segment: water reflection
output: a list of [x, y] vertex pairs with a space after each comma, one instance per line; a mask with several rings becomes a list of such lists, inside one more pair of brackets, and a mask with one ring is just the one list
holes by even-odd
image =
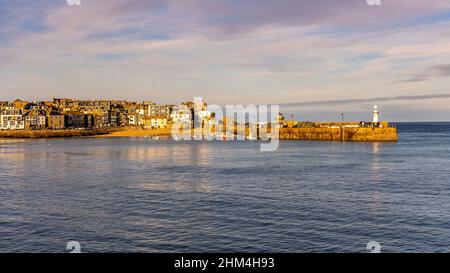
[[[151, 142], [141, 141], [130, 147], [130, 145], [122, 146], [119, 144], [113, 149], [109, 150], [107, 156], [101, 156], [101, 153], [96, 153], [108, 166], [103, 166], [98, 168], [99, 162], [93, 166], [97, 173], [107, 173], [113, 170], [119, 171], [117, 175], [126, 183], [130, 186], [144, 189], [161, 190], [167, 190], [203, 192], [208, 192], [212, 190], [210, 182], [211, 178], [207, 170], [211, 166], [213, 155], [210, 144], [205, 142], [199, 143], [178, 143], [169, 140], [158, 142]], [[106, 171], [101, 169], [106, 167]]]
[[228, 143], [151, 141], [142, 139], [73, 139], [38, 141], [0, 142], [0, 228], [0, 251], [64, 251], [68, 239], [82, 240], [85, 252], [128, 251], [251, 252], [360, 251], [368, 238], [382, 238], [387, 251], [402, 251], [406, 245], [411, 249], [434, 251], [450, 245], [448, 222], [450, 218], [445, 209], [450, 202], [448, 193], [448, 139], [439, 137], [423, 139], [418, 136], [396, 144], [378, 143], [305, 142], [285, 141], [276, 153], [259, 153], [259, 144], [250, 142]]
[[[371, 169], [371, 181], [378, 182], [383, 181], [383, 173], [381, 160], [381, 155], [382, 143], [378, 142], [374, 142], [370, 144], [372, 145], [371, 154], [371, 161], [370, 165]], [[383, 207], [383, 195], [377, 190], [374, 190], [370, 196], [371, 202], [371, 209], [374, 211], [380, 211]], [[374, 185], [375, 189], [378, 187]]]
[[[382, 167], [382, 165], [380, 161], [380, 152], [381, 146], [382, 144], [378, 142], [371, 143], [372, 147], [371, 167], [371, 168], [374, 175], [379, 175], [381, 171]], [[381, 178], [379, 177], [373, 177], [376, 178]]]

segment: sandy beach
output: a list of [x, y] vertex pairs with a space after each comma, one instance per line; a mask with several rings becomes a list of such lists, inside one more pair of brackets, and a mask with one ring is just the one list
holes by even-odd
[[171, 128], [156, 129], [152, 130], [152, 129], [147, 130], [137, 127], [123, 127], [125, 128], [111, 129], [103, 129], [85, 130], [79, 129], [57, 130], [0, 130], [0, 138], [54, 138], [77, 137], [91, 137], [98, 138], [121, 137], [151, 137], [158, 136], [163, 138], [170, 137], [171, 133]]
[[170, 128], [166, 128], [152, 129], [147, 130], [140, 128], [132, 128], [128, 127], [121, 130], [110, 132], [109, 134], [99, 135], [94, 136], [97, 138], [119, 137], [152, 137], [156, 136], [163, 137], [170, 137], [171, 135], [171, 130]]

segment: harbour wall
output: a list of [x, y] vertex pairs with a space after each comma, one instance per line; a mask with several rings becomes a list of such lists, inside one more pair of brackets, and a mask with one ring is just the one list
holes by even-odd
[[[366, 142], [389, 141], [398, 141], [397, 128], [388, 127], [378, 128], [380, 127], [370, 128], [366, 127], [352, 128], [319, 128], [279, 128], [280, 139], [289, 140], [310, 140], [333, 141], [359, 141]], [[77, 129], [71, 130], [0, 130], [0, 138], [49, 138], [72, 137], [99, 136], [111, 137], [118, 136], [138, 137], [158, 135], [165, 136], [170, 136], [170, 129], [150, 130], [96, 129], [89, 130]]]
[[280, 128], [280, 139], [293, 140], [308, 140], [331, 141], [358, 141], [365, 142], [398, 141], [397, 128], [389, 127], [383, 128], [377, 127], [371, 128], [367, 127], [349, 128], [341, 127], [343, 128]]

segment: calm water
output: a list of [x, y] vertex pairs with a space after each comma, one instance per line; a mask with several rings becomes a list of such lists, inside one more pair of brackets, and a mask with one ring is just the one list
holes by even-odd
[[396, 143], [283, 142], [276, 153], [261, 153], [257, 142], [202, 142], [182, 143], [141, 139], [91, 139], [85, 138], [23, 141], [17, 140], [0, 140], [0, 252], [64, 252], [68, 240], [80, 241], [83, 252], [277, 252], [367, 252], [366, 245], [371, 240], [379, 241], [385, 252], [450, 252], [450, 124], [423, 124], [399, 124], [400, 141]]

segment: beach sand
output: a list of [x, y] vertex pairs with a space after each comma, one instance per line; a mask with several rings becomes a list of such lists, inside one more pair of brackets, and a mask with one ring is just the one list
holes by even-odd
[[170, 137], [171, 135], [171, 129], [169, 128], [158, 129], [152, 130], [153, 129], [146, 130], [138, 128], [125, 128], [125, 129], [112, 132], [108, 134], [94, 136], [98, 138], [120, 137], [152, 137], [156, 136], [163, 137]]

